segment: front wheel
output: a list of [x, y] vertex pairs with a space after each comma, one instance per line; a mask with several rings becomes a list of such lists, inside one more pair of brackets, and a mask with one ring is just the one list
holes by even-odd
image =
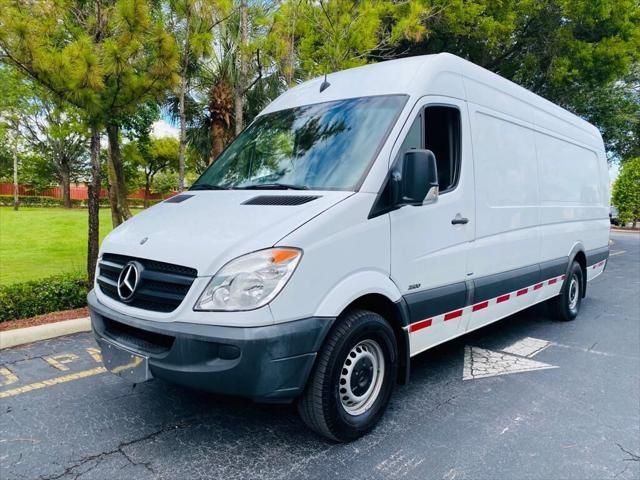
[[575, 319], [578, 315], [582, 299], [582, 293], [584, 290], [584, 277], [582, 269], [579, 263], [574, 261], [565, 279], [559, 295], [549, 301], [549, 307], [554, 318], [561, 321], [570, 321]]
[[351, 441], [361, 436], [373, 428], [382, 416], [390, 398], [397, 375], [398, 354], [394, 332], [384, 318], [373, 312], [362, 310], [355, 310], [345, 315], [332, 330], [319, 354], [314, 368], [304, 393], [298, 403], [298, 410], [303, 420], [311, 429], [328, 438], [342, 442]]

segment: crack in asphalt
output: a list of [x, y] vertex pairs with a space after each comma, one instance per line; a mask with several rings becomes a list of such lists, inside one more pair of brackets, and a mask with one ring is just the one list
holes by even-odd
[[617, 442], [616, 444], [620, 450], [621, 450], [625, 453], [631, 457], [623, 459], [623, 461], [640, 461], [640, 455], [635, 454], [626, 449], [621, 445]]
[[[73, 475], [73, 479], [76, 480], [82, 476], [98, 467], [104, 459], [116, 454], [122, 455], [131, 466], [142, 466], [155, 475], [156, 473], [151, 466], [151, 462], [135, 462], [123, 449], [138, 443], [153, 439], [167, 432], [185, 428], [187, 428], [190, 424], [186, 422], [176, 424], [164, 426], [160, 429], [139, 438], [125, 442], [121, 442], [115, 449], [100, 453], [86, 456], [77, 461], [71, 465], [67, 466], [63, 472], [58, 474], [46, 476], [40, 476], [39, 480], [56, 480]], [[96, 463], [86, 470], [79, 472], [75, 471], [93, 460]]]
[[14, 365], [19, 363], [33, 361], [31, 360], [36, 360], [40, 359], [44, 361], [46, 357], [50, 356], [50, 354], [41, 354], [43, 355], [38, 355], [31, 357], [27, 357], [14, 360], [6, 362], [0, 364], [0, 367], [5, 367]]

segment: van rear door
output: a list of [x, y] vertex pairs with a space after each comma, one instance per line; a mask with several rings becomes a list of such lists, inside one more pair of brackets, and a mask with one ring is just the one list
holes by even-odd
[[394, 159], [398, 162], [407, 150], [414, 148], [427, 148], [434, 152], [438, 166], [440, 195], [436, 203], [418, 206], [406, 206], [390, 213], [391, 233], [391, 275], [407, 302], [410, 314], [410, 334], [411, 356], [455, 336], [463, 331], [462, 309], [467, 303], [467, 257], [469, 246], [474, 237], [474, 182], [466, 102], [446, 97], [428, 96], [417, 104], [398, 141], [400, 145]]

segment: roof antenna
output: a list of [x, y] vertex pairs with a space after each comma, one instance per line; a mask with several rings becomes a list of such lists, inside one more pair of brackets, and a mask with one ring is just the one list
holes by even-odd
[[320, 86], [320, 93], [327, 89], [331, 84], [327, 81], [327, 75], [325, 72], [325, 76], [323, 81], [321, 85]]

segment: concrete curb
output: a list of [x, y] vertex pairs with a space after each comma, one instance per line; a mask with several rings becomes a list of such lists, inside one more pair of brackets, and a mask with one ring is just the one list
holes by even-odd
[[629, 229], [625, 229], [611, 228], [610, 230], [611, 232], [620, 233], [632, 234], [636, 234], [640, 233], [640, 229], [634, 229], [636, 230]]
[[3, 349], [17, 346], [71, 334], [91, 331], [91, 324], [89, 316], [84, 318], [74, 319], [29, 327], [10, 330], [0, 332], [0, 350]]

